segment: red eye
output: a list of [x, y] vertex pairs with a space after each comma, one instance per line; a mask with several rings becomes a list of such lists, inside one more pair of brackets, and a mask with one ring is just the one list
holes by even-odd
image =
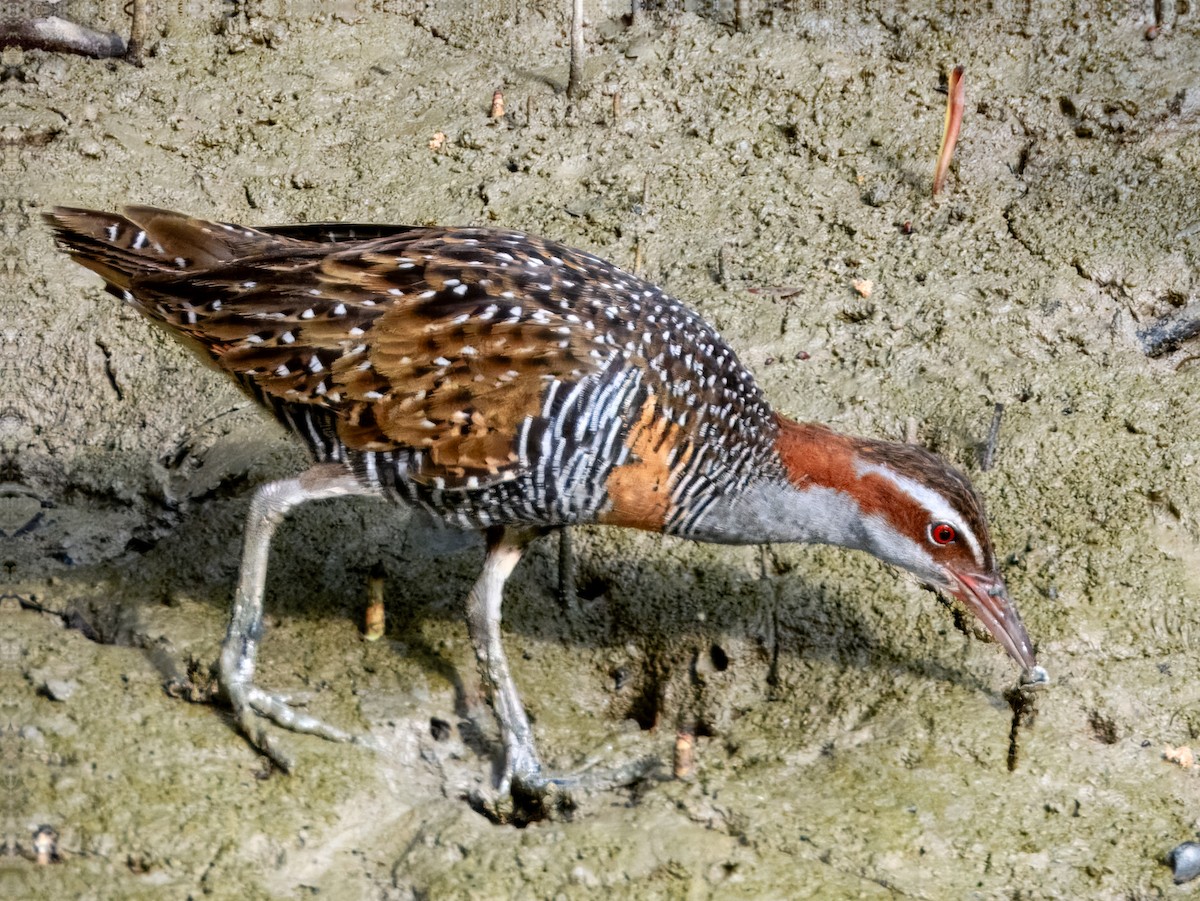
[[944, 523], [936, 523], [930, 526], [929, 534], [930, 538], [935, 544], [942, 545], [947, 545], [955, 541], [956, 537], [956, 531], [950, 524]]

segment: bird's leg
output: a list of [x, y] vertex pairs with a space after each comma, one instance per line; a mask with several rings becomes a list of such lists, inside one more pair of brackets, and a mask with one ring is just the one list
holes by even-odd
[[540, 762], [533, 739], [532, 731], [510, 671], [503, 648], [500, 626], [504, 584], [519, 561], [525, 546], [538, 532], [494, 527], [486, 531], [487, 553], [482, 572], [470, 592], [467, 603], [467, 623], [482, 678], [499, 722], [504, 750], [503, 772], [499, 786], [501, 794], [509, 793], [514, 778], [520, 780], [534, 778], [540, 770]]
[[262, 636], [263, 596], [271, 541], [277, 527], [292, 509], [309, 501], [357, 495], [377, 495], [378, 491], [363, 484], [342, 464], [319, 464], [296, 477], [267, 483], [257, 489], [252, 499], [246, 521], [240, 573], [232, 608], [231, 619], [219, 658], [219, 683], [231, 706], [237, 724], [250, 741], [284, 770], [291, 769], [291, 761], [277, 746], [257, 717], [264, 717], [291, 731], [315, 734], [333, 741], [352, 741], [353, 736], [291, 707], [284, 697], [264, 691], [253, 682], [258, 645]]
[[[504, 583], [519, 561], [525, 547], [542, 530], [493, 527], [487, 531], [487, 553], [483, 570], [468, 596], [468, 627], [483, 679], [499, 723], [504, 749], [502, 774], [498, 785], [501, 807], [483, 801], [483, 808], [498, 819], [529, 822], [547, 815], [551, 806], [569, 810], [573, 803], [567, 792], [574, 788], [599, 790], [633, 784], [646, 776], [658, 763], [653, 759], [641, 759], [614, 770], [593, 771], [586, 774], [560, 775], [542, 771], [531, 728], [510, 671], [502, 645], [500, 626]], [[527, 809], [517, 812], [506, 807], [505, 796]]]

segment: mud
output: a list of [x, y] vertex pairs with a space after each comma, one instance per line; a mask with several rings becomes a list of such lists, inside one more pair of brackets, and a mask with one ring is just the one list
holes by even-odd
[[[1150, 359], [1139, 336], [1158, 322], [1200, 316], [1200, 14], [1184, 1], [1155, 17], [1155, 4], [998, 4], [985, 16], [946, 4], [840, 10], [782, 6], [735, 33], [730, 14], [649, 13], [636, 26], [589, 2], [587, 96], [567, 102], [565, 4], [158, 4], [142, 67], [10, 48], [3, 55], [3, 355], [0, 650], [4, 840], [0, 892], [11, 898], [680, 898], [1159, 898], [1182, 894], [1164, 857], [1200, 829], [1200, 770], [1164, 761], [1163, 748], [1200, 743], [1200, 344], [1194, 338]], [[163, 684], [190, 679], [199, 697], [223, 632], [250, 487], [303, 466], [302, 453], [228, 384], [99, 289], [96, 280], [55, 252], [36, 214], [62, 202], [104, 208], [143, 202], [246, 223], [330, 220], [507, 225], [550, 236], [635, 266], [701, 310], [740, 352], [780, 410], [867, 435], [917, 438], [967, 468], [987, 500], [1007, 579], [1051, 676], [1009, 772], [1012, 666], [997, 648], [963, 635], [933, 597], [871, 559], [824, 547], [723, 548], [585, 528], [577, 536], [580, 602], [560, 604], [555, 539], [536, 545], [509, 584], [505, 639], [544, 754], [559, 768], [657, 757], [659, 775], [633, 790], [582, 795], [572, 818], [519, 828], [491, 824], [464, 797], [489, 785], [495, 745], [463, 728], [455, 700], [473, 685], [460, 605], [482, 559], [478, 538], [431, 530], [394, 508], [364, 500], [312, 505], [293, 516], [274, 545], [260, 682], [308, 700], [312, 712], [371, 738], [372, 749], [285, 735], [300, 766], [291, 777], [269, 771], [217, 707], [169, 696]], [[928, 196], [946, 99], [938, 84], [955, 63], [965, 65], [968, 110], [945, 194]], [[387, 572], [388, 633], [382, 642], [360, 640], [366, 580], [376, 562]], [[121, 4], [74, 2], [61, 15], [124, 31]], [[697, 731], [692, 779], [669, 779], [676, 729]], [[996, 402], [1006, 405], [993, 468], [977, 466]], [[56, 830], [59, 862], [38, 866], [30, 854], [39, 825]], [[487, 118], [495, 89], [505, 90], [507, 118]]]

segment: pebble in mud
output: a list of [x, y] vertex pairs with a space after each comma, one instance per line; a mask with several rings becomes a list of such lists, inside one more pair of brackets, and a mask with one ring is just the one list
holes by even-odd
[[43, 682], [42, 692], [45, 696], [54, 701], [65, 702], [73, 695], [79, 686], [78, 682], [71, 679], [48, 678]]
[[1051, 681], [1049, 674], [1042, 666], [1035, 666], [1022, 672], [1019, 682], [1019, 688], [1024, 691], [1036, 690], [1048, 687]]
[[60, 861], [57, 847], [58, 835], [57, 831], [51, 825], [40, 825], [33, 835], [32, 846], [36, 862], [39, 866], [43, 866]]
[[1188, 841], [1182, 843], [1173, 849], [1167, 856], [1167, 862], [1173, 869], [1173, 876], [1175, 884], [1179, 885], [1190, 881], [1200, 876], [1200, 843]]

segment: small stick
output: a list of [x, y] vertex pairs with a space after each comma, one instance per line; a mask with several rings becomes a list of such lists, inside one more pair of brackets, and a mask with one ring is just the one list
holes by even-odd
[[1014, 772], [1020, 760], [1020, 733], [1023, 728], [1028, 729], [1035, 723], [1037, 713], [1035, 696], [1029, 692], [1011, 688], [1004, 693], [1004, 698], [1008, 703], [1012, 712], [1007, 760], [1007, 768], [1009, 772]]
[[377, 563], [372, 567], [367, 584], [367, 605], [364, 618], [364, 639], [368, 641], [376, 641], [384, 635], [385, 629], [385, 616], [384, 595], [385, 577], [384, 570], [381, 564]]
[[568, 96], [573, 99], [580, 97], [583, 91], [583, 59], [585, 51], [583, 37], [583, 0], [572, 0], [572, 12], [570, 30], [570, 51], [569, 74], [567, 89]]
[[126, 48], [125, 59], [131, 64], [141, 68], [144, 64], [143, 53], [151, 0], [133, 0], [132, 7], [132, 20], [129, 40]]
[[752, 0], [734, 0], [734, 11], [735, 31], [742, 32], [748, 30], [752, 13]]
[[752, 286], [747, 289], [749, 293], [760, 296], [776, 298], [784, 301], [801, 293], [803, 289], [799, 287], [787, 286], [770, 287]]
[[[644, 262], [644, 249], [642, 236], [639, 234], [636, 239], [634, 264], [633, 271], [634, 275], [641, 277], [643, 272]], [[650, 173], [644, 175], [640, 215], [644, 215], [650, 203], [650, 190], [651, 184]]]
[[673, 775], [676, 780], [689, 780], [693, 778], [695, 771], [694, 753], [695, 747], [695, 730], [691, 727], [680, 728], [676, 735], [673, 759]]
[[1200, 306], [1189, 306], [1184, 309], [1157, 319], [1144, 329], [1138, 332], [1137, 336], [1142, 345], [1143, 353], [1150, 358], [1162, 356], [1177, 350], [1183, 343], [1200, 335]]
[[952, 70], [948, 82], [948, 97], [941, 148], [935, 169], [932, 192], [936, 196], [942, 189], [959, 135], [964, 107], [965, 89], [963, 79], [964, 67], [959, 65]]
[[999, 434], [1004, 405], [997, 402], [994, 407], [994, 414], [985, 444], [980, 458], [980, 469], [985, 472], [992, 467]]
[[573, 540], [569, 527], [564, 526], [559, 528], [558, 564], [559, 586], [558, 584], [559, 601], [564, 612], [569, 612], [577, 606], [577, 596], [576, 559], [573, 548]]
[[504, 117], [505, 113], [505, 104], [503, 90], [497, 89], [493, 93], [489, 115], [493, 119], [499, 119]]
[[615, 91], [612, 96], [612, 115], [614, 123], [619, 122], [621, 115], [621, 95], [619, 91]]

